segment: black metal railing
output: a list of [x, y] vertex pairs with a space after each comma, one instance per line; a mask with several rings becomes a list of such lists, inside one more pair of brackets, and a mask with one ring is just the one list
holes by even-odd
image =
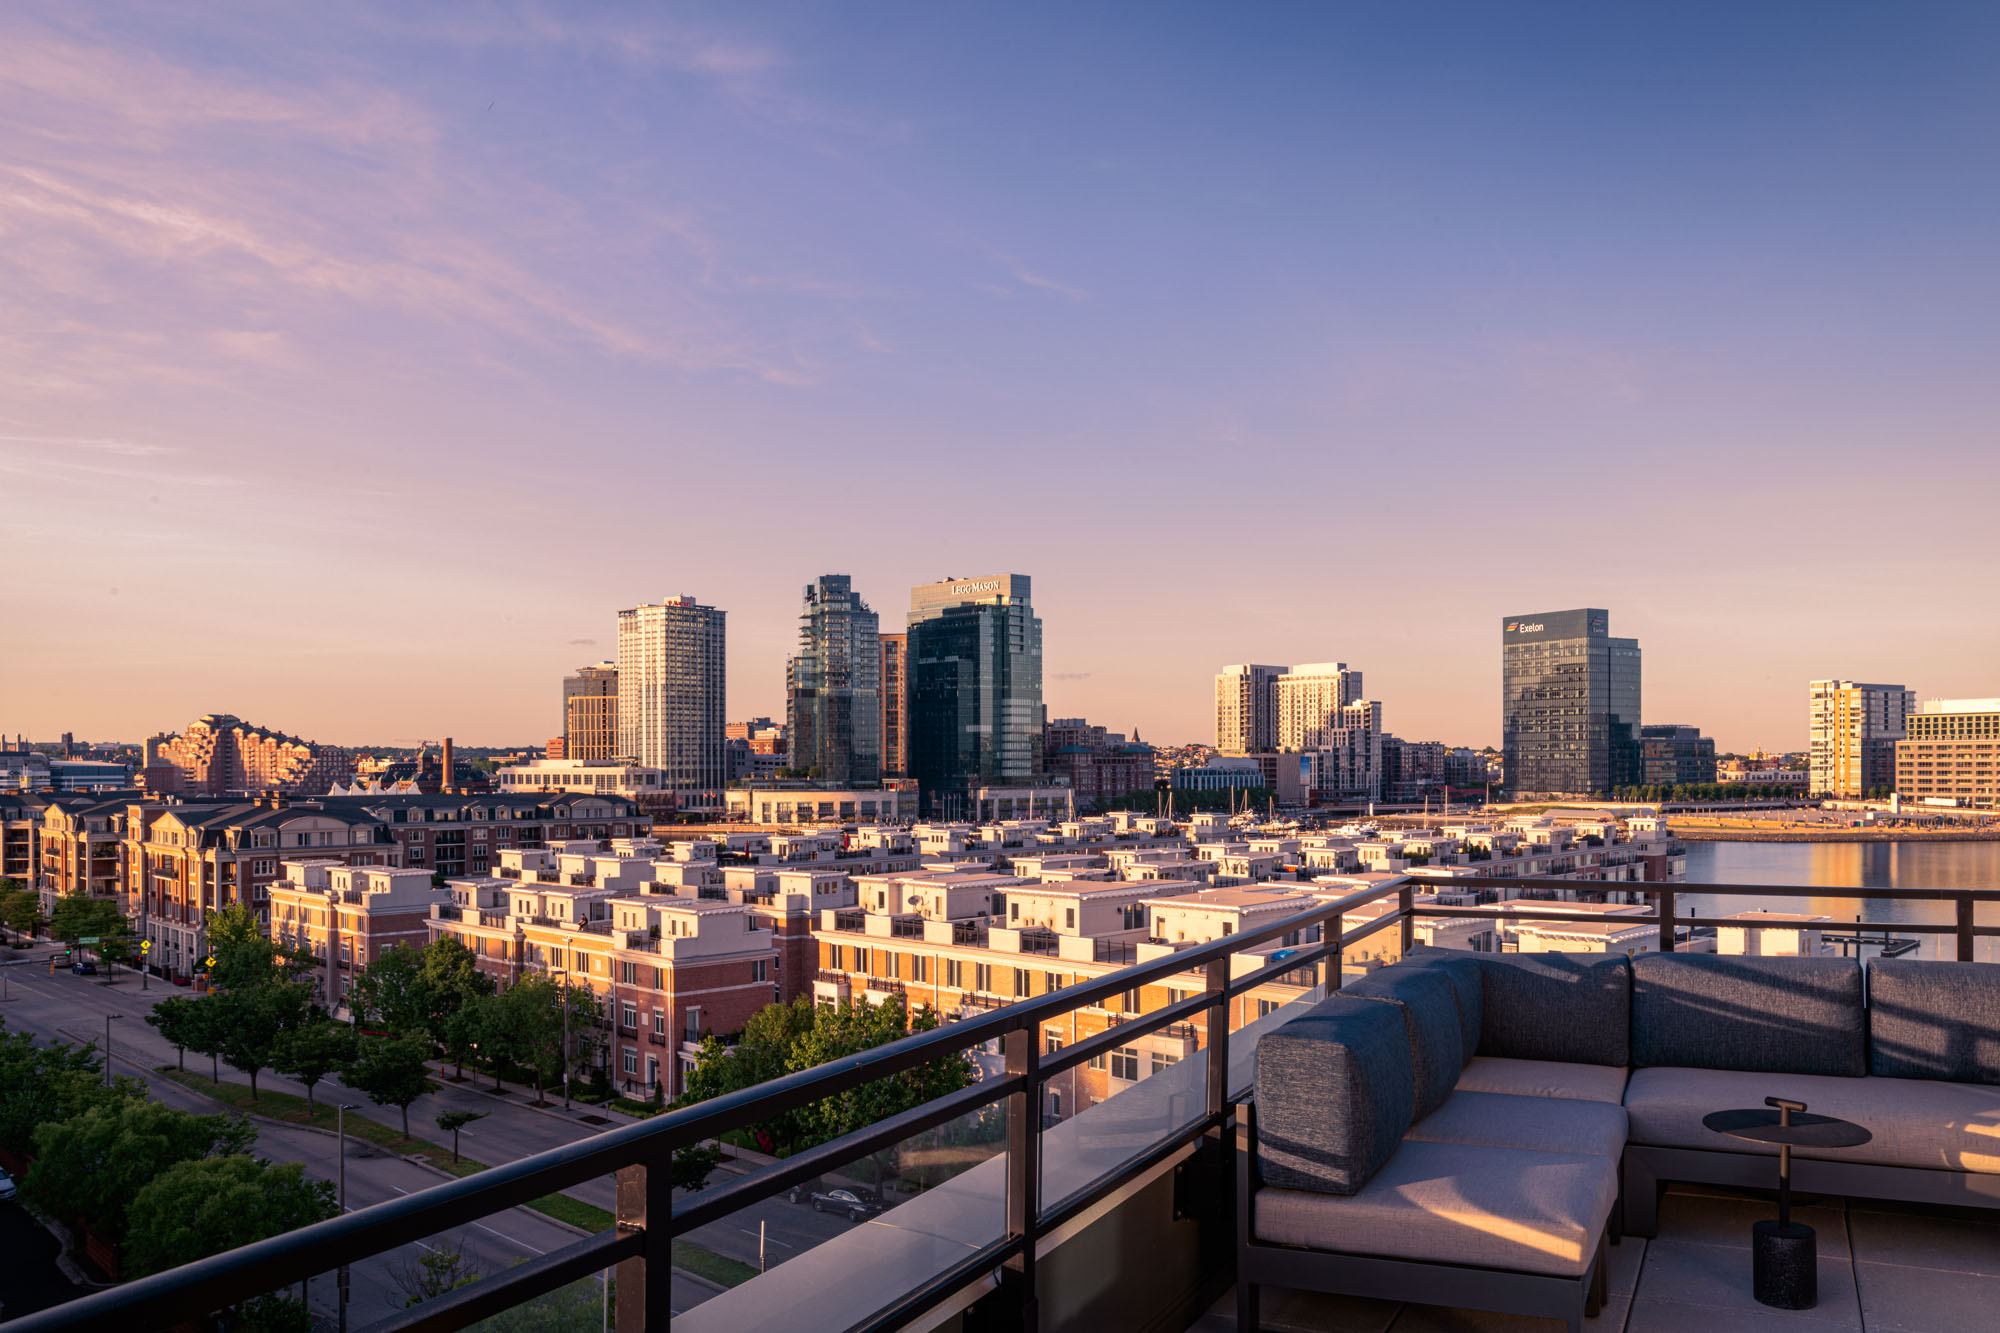
[[[21, 1333], [170, 1326], [610, 1173], [617, 1173], [617, 1226], [387, 1318], [375, 1330], [458, 1329], [615, 1263], [619, 1329], [664, 1328], [671, 1310], [671, 1240], [843, 1165], [996, 1102], [1005, 1105], [1005, 1233], [910, 1292], [890, 1293], [868, 1328], [895, 1328], [995, 1274], [1022, 1301], [1022, 1327], [1032, 1327], [1038, 1240], [1196, 1141], [1225, 1130], [1237, 1089], [1229, 1087], [1231, 1000], [1325, 962], [1330, 985], [1337, 987], [1348, 948], [1393, 926], [1407, 951], [1419, 920], [1458, 917], [1531, 920], [1570, 917], [1554, 902], [1534, 910], [1416, 905], [1410, 881], [1361, 890], [1278, 921], [1011, 1004], [806, 1070], [85, 1297], [14, 1322]], [[1153, 1032], [1185, 1039], [1197, 1019], [1207, 1037], [1203, 1112], [1087, 1187], [1046, 1208], [1040, 1203], [1042, 1114], [1049, 1081]], [[676, 1151], [997, 1040], [1004, 1071], [858, 1131], [676, 1200], [670, 1159]], [[1656, 910], [1618, 918], [1661, 925], [1661, 949], [1673, 948], [1680, 928], [1769, 928], [1776, 923], [1679, 915], [1677, 901], [1689, 894], [1950, 902], [1952, 923], [1884, 922], [1898, 933], [1952, 936], [1959, 959], [1971, 959], [1977, 937], [2000, 937], [2000, 926], [1975, 923], [1976, 903], [2000, 903], [2000, 891], [1648, 884]], [[1203, 978], [1201, 991], [1145, 1014], [1122, 1014], [1106, 1030], [1045, 1053], [1040, 1038], [1045, 1023], [1080, 1009], [1106, 1006], [1132, 990], [1192, 972]], [[1321, 938], [1242, 976], [1231, 977], [1231, 958], [1251, 948], [1322, 926]], [[1344, 915], [1392, 895], [1397, 907], [1347, 931]], [[1549, 888], [1546, 880], [1484, 880], [1481, 888]]]

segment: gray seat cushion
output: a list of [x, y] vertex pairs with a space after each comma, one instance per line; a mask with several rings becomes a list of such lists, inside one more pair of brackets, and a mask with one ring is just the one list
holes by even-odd
[[1623, 1152], [1627, 1136], [1627, 1115], [1622, 1106], [1596, 1101], [1460, 1091], [1431, 1115], [1418, 1121], [1405, 1137], [1409, 1140], [1553, 1152], [1564, 1152], [1616, 1158]]
[[1678, 953], [1643, 955], [1632, 962], [1632, 1063], [1641, 1066], [1698, 1067], [1741, 1071], [1857, 1077], [1867, 1072], [1866, 1021], [1858, 961], [1828, 957], [1752, 957]]
[[1458, 1002], [1461, 1028], [1463, 1059], [1469, 1062], [1477, 1052], [1483, 1024], [1483, 983], [1480, 967], [1462, 952], [1426, 946], [1411, 953], [1396, 968], [1429, 967], [1441, 970], [1451, 982]]
[[1495, 954], [1466, 952], [1460, 955], [1482, 970], [1482, 1033], [1477, 1055], [1625, 1067], [1629, 1062], [1630, 979], [1625, 958], [1585, 958], [1559, 954]]
[[2000, 964], [1879, 958], [1868, 965], [1868, 1001], [1870, 1021], [1868, 1072], [1875, 1076], [2000, 1084]]
[[1802, 1157], [2000, 1175], [2000, 1087], [1913, 1079], [1782, 1074], [1658, 1066], [1634, 1071], [1626, 1096], [1630, 1143], [1775, 1156], [1776, 1147], [1731, 1138], [1703, 1128], [1702, 1117], [1715, 1110], [1763, 1107], [1767, 1095], [1804, 1101], [1810, 1112], [1848, 1120], [1871, 1131], [1871, 1142], [1852, 1149], [1794, 1149]]
[[1419, 1119], [1438, 1109], [1451, 1095], [1465, 1061], [1458, 1005], [1454, 987], [1442, 969], [1390, 967], [1343, 986], [1338, 994], [1395, 1004], [1403, 1015], [1411, 1046], [1414, 1080], [1414, 1117]]
[[1263, 1036], [1257, 1046], [1256, 1095], [1259, 1154], [1266, 1182], [1290, 1189], [1352, 1194], [1394, 1153], [1413, 1120], [1414, 1077], [1409, 1037], [1401, 1009], [1381, 1001], [1336, 995]]
[[1408, 1141], [1359, 1193], [1347, 1197], [1266, 1187], [1254, 1197], [1254, 1233], [1260, 1241], [1330, 1251], [1565, 1276], [1582, 1275], [1593, 1258], [1617, 1192], [1616, 1158]]
[[1506, 1059], [1482, 1056], [1475, 1058], [1460, 1075], [1458, 1090], [1555, 1099], [1571, 1099], [1620, 1105], [1625, 1100], [1627, 1069], [1592, 1064]]

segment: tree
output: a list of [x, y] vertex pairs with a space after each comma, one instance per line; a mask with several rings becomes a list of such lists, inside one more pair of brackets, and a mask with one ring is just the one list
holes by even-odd
[[181, 1162], [167, 1169], [138, 1191], [129, 1208], [125, 1258], [134, 1277], [164, 1270], [330, 1218], [337, 1213], [333, 1183], [305, 1178], [302, 1163], [275, 1164], [245, 1155], [226, 1155]]
[[465, 1255], [457, 1243], [447, 1240], [421, 1254], [413, 1261], [389, 1264], [390, 1278], [405, 1297], [404, 1308], [412, 1307], [477, 1281], [481, 1274], [476, 1262]]
[[723, 1154], [719, 1147], [709, 1144], [697, 1144], [676, 1152], [673, 1156], [671, 1169], [673, 1186], [691, 1193], [701, 1190], [705, 1185], [709, 1176], [722, 1160]]
[[41, 910], [39, 894], [12, 879], [0, 879], [0, 923], [24, 935], [31, 935], [47, 922]]
[[249, 1076], [253, 1101], [258, 1097], [257, 1073], [273, 1064], [283, 1037], [304, 1022], [311, 1000], [305, 983], [268, 979], [258, 984], [227, 989], [207, 998], [205, 1002], [217, 1006], [214, 1019], [217, 1024], [221, 1059]]
[[21, 1158], [34, 1154], [34, 1134], [41, 1125], [67, 1120], [92, 1107], [144, 1095], [142, 1084], [120, 1077], [109, 1089], [104, 1086], [103, 1065], [94, 1045], [78, 1047], [59, 1042], [39, 1047], [28, 1033], [0, 1032], [0, 1147]]
[[347, 989], [347, 1002], [358, 1026], [373, 1021], [391, 1033], [403, 1033], [427, 1026], [432, 1016], [433, 1005], [430, 987], [424, 973], [422, 951], [399, 946], [386, 949], [375, 961], [354, 976]]
[[459, 1134], [463, 1127], [485, 1116], [489, 1113], [457, 1110], [440, 1113], [436, 1118], [436, 1123], [440, 1129], [448, 1131], [452, 1134], [452, 1151], [454, 1164], [459, 1161]]
[[504, 1026], [511, 1060], [533, 1071], [537, 1102], [543, 1101], [542, 1091], [551, 1073], [559, 1073], [562, 1067], [564, 1026], [561, 1007], [564, 988], [542, 975], [529, 975], [495, 998], [487, 1027]]
[[241, 1117], [218, 1115], [197, 1116], [157, 1102], [128, 1098], [93, 1106], [65, 1120], [42, 1125], [35, 1135], [36, 1157], [24, 1185], [39, 1207], [56, 1218], [82, 1218], [99, 1237], [116, 1245], [125, 1235], [127, 1207], [143, 1187], [172, 1165], [214, 1155], [246, 1152], [255, 1144], [257, 1129]]
[[195, 1042], [197, 1026], [207, 1018], [201, 1007], [208, 1001], [186, 996], [175, 995], [159, 1001], [145, 1018], [168, 1042], [176, 1047], [178, 1068], [184, 1070], [184, 1052]]
[[429, 1089], [427, 1061], [433, 1044], [427, 1032], [420, 1032], [373, 1040], [362, 1046], [356, 1057], [343, 1071], [343, 1081], [379, 1106], [394, 1106], [401, 1112], [403, 1136], [409, 1137], [408, 1106]]
[[216, 960], [210, 971], [211, 984], [223, 989], [247, 989], [266, 982], [296, 980], [318, 965], [308, 952], [284, 947], [269, 938], [256, 912], [238, 903], [207, 914], [205, 927], [210, 955]]
[[130, 924], [116, 902], [110, 899], [93, 897], [80, 890], [58, 898], [50, 919], [51, 934], [72, 944], [84, 938], [123, 935], [129, 931]]
[[458, 1009], [444, 1020], [436, 1036], [439, 1045], [454, 1065], [454, 1081], [464, 1082], [463, 1066], [478, 1047], [481, 1021], [478, 1001]]
[[297, 1079], [307, 1090], [309, 1114], [314, 1112], [314, 1091], [316, 1084], [352, 1061], [356, 1053], [356, 1035], [352, 1026], [321, 1016], [278, 1034], [270, 1065], [279, 1072]]

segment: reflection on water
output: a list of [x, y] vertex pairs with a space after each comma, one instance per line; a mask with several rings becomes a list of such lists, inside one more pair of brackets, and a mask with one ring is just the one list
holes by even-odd
[[[1690, 842], [1687, 846], [1687, 880], [1692, 883], [1929, 888], [2000, 888], [2000, 842], [1772, 843]], [[1834, 898], [1797, 899], [1689, 895], [1682, 910], [1689, 915], [1722, 915], [1749, 910], [1795, 911], [1826, 915], [1839, 924], [1866, 923], [1927, 922], [1949, 924], [1955, 917], [1950, 903], [1911, 901], [1858, 902]], [[1949, 937], [1926, 937], [1918, 956], [1951, 958], [1956, 948]], [[1982, 961], [2000, 961], [2000, 939], [1978, 939], [1975, 956]], [[2000, 924], [2000, 902], [1979, 905], [1976, 918], [1980, 925]]]

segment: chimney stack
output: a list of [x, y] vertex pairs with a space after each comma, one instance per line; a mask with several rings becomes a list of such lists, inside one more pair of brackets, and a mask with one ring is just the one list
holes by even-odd
[[442, 742], [442, 770], [440, 791], [449, 793], [453, 790], [454, 774], [453, 739], [448, 735]]

